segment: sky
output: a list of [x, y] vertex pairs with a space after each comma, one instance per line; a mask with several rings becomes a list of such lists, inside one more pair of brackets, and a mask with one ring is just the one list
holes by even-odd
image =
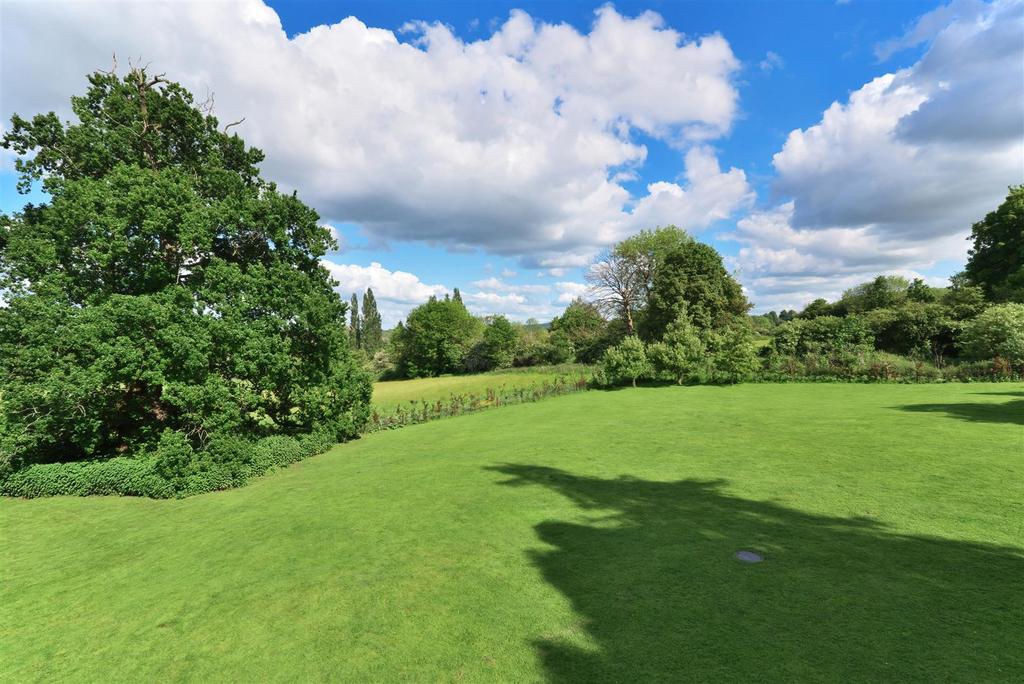
[[[607, 247], [641, 229], [674, 224], [718, 249], [758, 311], [798, 309], [816, 297], [833, 298], [882, 272], [943, 284], [964, 266], [971, 224], [999, 205], [1010, 185], [1024, 182], [1024, 0], [929, 2], [465, 2], [41, 2], [1, 1], [0, 6], [0, 117], [54, 111], [70, 119], [69, 96], [84, 92], [86, 73], [133, 61], [184, 84], [202, 100], [211, 94], [221, 121], [246, 120], [233, 130], [267, 153], [262, 174], [315, 208], [337, 237], [340, 248], [323, 259], [343, 295], [373, 287], [386, 327], [428, 298], [458, 287], [472, 312], [547, 321], [585, 291], [584, 270]], [[11, 213], [40, 195], [18, 195], [11, 155], [0, 155], [0, 210]]]

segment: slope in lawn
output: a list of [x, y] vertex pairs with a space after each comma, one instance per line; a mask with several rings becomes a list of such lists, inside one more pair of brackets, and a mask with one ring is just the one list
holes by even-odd
[[[111, 499], [2, 500], [0, 679], [275, 679], [527, 681], [779, 680], [824, 681], [1010, 681], [1021, 671], [1024, 480], [1024, 385], [751, 385], [586, 393], [373, 435], [240, 489], [178, 501]], [[738, 548], [759, 551], [766, 562], [746, 566], [732, 556]]]

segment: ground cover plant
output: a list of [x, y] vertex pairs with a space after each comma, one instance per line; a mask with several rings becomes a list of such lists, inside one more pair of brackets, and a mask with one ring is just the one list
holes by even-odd
[[[589, 392], [366, 436], [238, 489], [171, 501], [109, 497], [0, 500], [0, 680], [131, 680], [540, 681], [1013, 681], [1024, 667], [1022, 611], [1024, 470], [1024, 383], [917, 385], [792, 384], [642, 388]], [[764, 554], [765, 562], [748, 566], [733, 558], [741, 548]]]

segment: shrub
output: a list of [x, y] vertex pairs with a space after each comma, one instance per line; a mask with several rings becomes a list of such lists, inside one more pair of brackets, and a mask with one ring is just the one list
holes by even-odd
[[751, 379], [760, 368], [760, 364], [753, 340], [752, 330], [742, 322], [737, 321], [719, 330], [705, 332], [706, 345], [711, 357], [712, 378], [715, 382], [736, 383]]
[[954, 349], [953, 343], [958, 324], [950, 317], [947, 308], [940, 304], [910, 301], [895, 309], [877, 309], [865, 314], [865, 321], [873, 332], [876, 346], [880, 350], [939, 362]]
[[840, 317], [832, 316], [819, 316], [810, 320], [798, 319], [782, 324], [776, 328], [771, 344], [766, 348], [769, 356], [790, 357], [802, 358], [809, 355], [817, 356], [837, 362], [842, 362], [853, 356], [863, 355], [873, 349], [873, 336], [865, 321], [857, 316]]
[[975, 318], [965, 324], [959, 343], [966, 356], [971, 359], [989, 359], [1002, 358], [1015, 365], [1024, 363], [1024, 304], [1008, 303], [990, 307]]
[[646, 351], [643, 343], [637, 336], [628, 336], [616, 346], [607, 350], [602, 359], [602, 365], [604, 373], [611, 382], [621, 382], [629, 379], [635, 388], [638, 379], [649, 374], [652, 370], [647, 358]]
[[706, 361], [706, 346], [699, 333], [690, 322], [688, 316], [681, 314], [669, 325], [661, 341], [648, 347], [648, 356], [654, 369], [659, 373], [671, 378], [680, 384], [691, 379], [698, 374], [698, 370]]

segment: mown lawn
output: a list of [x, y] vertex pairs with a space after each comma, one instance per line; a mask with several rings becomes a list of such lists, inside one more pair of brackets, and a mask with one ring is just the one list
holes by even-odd
[[447, 376], [406, 380], [382, 381], [374, 384], [373, 405], [379, 411], [391, 411], [400, 405], [409, 408], [410, 402], [417, 404], [422, 401], [432, 402], [447, 399], [453, 395], [482, 394], [489, 390], [511, 389], [555, 381], [559, 377], [573, 378], [582, 376], [589, 378], [591, 371], [587, 366], [572, 364], [555, 366], [530, 367], [478, 374]]
[[[236, 490], [176, 501], [101, 499], [0, 500], [0, 680], [387, 681], [793, 681], [850, 682], [1019, 681], [1024, 661], [1024, 385], [798, 385], [629, 389], [579, 394], [371, 435]], [[767, 560], [747, 566], [732, 557], [739, 548], [759, 551]]]

